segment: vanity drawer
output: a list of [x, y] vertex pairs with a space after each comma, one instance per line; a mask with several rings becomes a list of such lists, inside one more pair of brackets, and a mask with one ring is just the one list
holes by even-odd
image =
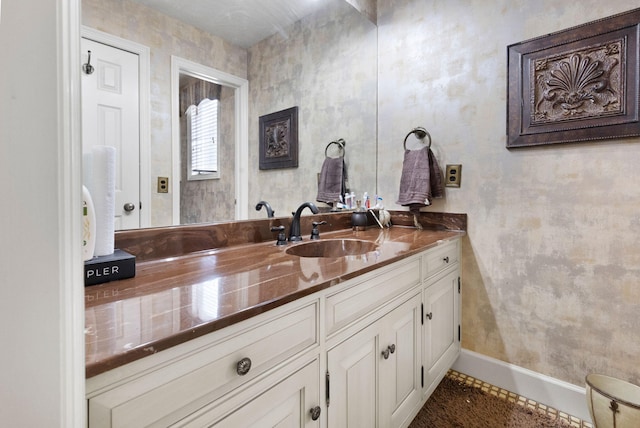
[[[317, 301], [290, 313], [258, 323], [251, 323], [237, 334], [222, 338], [201, 350], [176, 359], [169, 364], [89, 399], [89, 424], [90, 428], [101, 427], [165, 426], [178, 420], [297, 354], [318, 344], [317, 311]], [[248, 366], [250, 360], [250, 368], [245, 374], [241, 374]]]
[[460, 253], [460, 239], [455, 239], [455, 240], [429, 250], [423, 255], [423, 280], [430, 277], [451, 265], [459, 261]]
[[328, 336], [383, 305], [399, 295], [420, 283], [420, 257], [414, 257], [395, 264], [388, 268], [382, 268], [367, 275], [365, 281], [357, 281], [353, 286], [326, 297], [325, 309], [326, 317], [326, 332]]

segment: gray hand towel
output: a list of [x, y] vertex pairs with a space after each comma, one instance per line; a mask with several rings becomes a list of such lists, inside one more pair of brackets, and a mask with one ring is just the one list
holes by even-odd
[[418, 150], [405, 150], [399, 196], [397, 203], [404, 206], [409, 206], [412, 211], [431, 204], [433, 198], [440, 198], [444, 196], [444, 185], [442, 173], [435, 157], [430, 148], [425, 147]]
[[318, 185], [318, 191], [316, 199], [318, 202], [333, 203], [340, 200], [340, 196], [345, 190], [346, 170], [343, 156], [334, 158], [326, 157], [321, 168], [320, 177]]

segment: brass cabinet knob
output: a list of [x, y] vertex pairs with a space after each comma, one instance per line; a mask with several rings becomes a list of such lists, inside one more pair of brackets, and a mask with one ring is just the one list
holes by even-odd
[[449, 257], [447, 256], [448, 257], [444, 257], [443, 260], [445, 263], [449, 263]]
[[395, 352], [396, 348], [395, 344], [393, 344], [389, 346], [390, 353], [393, 354]]
[[430, 321], [431, 320], [433, 315], [432, 312], [430, 312], [426, 314], [426, 319], [427, 317]]
[[243, 358], [239, 361], [238, 362], [236, 366], [236, 371], [238, 375], [242, 376], [246, 375], [249, 371], [251, 367], [252, 362], [251, 362], [250, 358], [244, 357], [246, 358]]

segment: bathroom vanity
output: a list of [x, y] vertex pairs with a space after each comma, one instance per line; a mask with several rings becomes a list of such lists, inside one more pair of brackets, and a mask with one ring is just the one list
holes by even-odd
[[230, 427], [255, 426], [356, 427], [406, 427], [460, 353], [460, 263], [462, 230], [421, 230], [395, 226], [389, 229], [372, 228], [356, 232], [346, 229], [322, 232], [321, 240], [357, 240], [375, 242], [375, 250], [338, 256], [302, 257], [287, 252], [295, 243], [280, 248], [271, 241], [187, 253], [139, 263], [136, 278], [87, 289], [87, 390], [89, 427]]

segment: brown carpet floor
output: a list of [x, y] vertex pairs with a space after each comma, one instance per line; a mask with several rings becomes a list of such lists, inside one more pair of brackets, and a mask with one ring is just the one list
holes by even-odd
[[492, 395], [458, 380], [446, 376], [442, 381], [408, 428], [571, 428], [570, 424], [560, 419], [556, 419], [537, 410], [529, 409], [523, 406]]

